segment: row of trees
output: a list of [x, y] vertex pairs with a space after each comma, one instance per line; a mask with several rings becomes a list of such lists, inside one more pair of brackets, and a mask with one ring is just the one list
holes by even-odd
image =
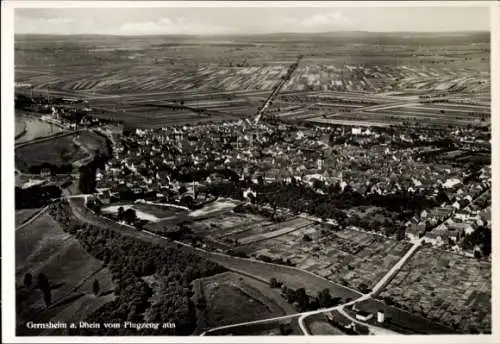
[[106, 152], [102, 153], [97, 151], [93, 159], [87, 164], [80, 167], [79, 185], [79, 189], [82, 193], [86, 194], [90, 194], [95, 192], [96, 184], [97, 186], [96, 175], [97, 169], [104, 170], [106, 164], [109, 159], [110, 155]]
[[[298, 213], [305, 212], [321, 218], [333, 218], [345, 220], [347, 216], [341, 211], [355, 206], [376, 205], [390, 211], [403, 213], [401, 220], [407, 219], [424, 209], [438, 205], [440, 200], [429, 199], [423, 195], [414, 194], [406, 192], [397, 192], [387, 195], [369, 194], [363, 195], [348, 186], [342, 192], [339, 185], [331, 185], [325, 188], [327, 192], [323, 194], [317, 193], [314, 189], [296, 182], [289, 184], [276, 182], [267, 184], [257, 184], [253, 186], [257, 194], [256, 200], [257, 204], [270, 204], [275, 208], [279, 207], [286, 208]], [[242, 181], [215, 184], [211, 185], [209, 192], [222, 196], [243, 199], [242, 191], [247, 185]]]
[[[140, 322], [144, 322], [147, 313], [147, 321], [160, 322], [174, 322], [177, 326], [172, 334], [172, 329], [162, 329], [154, 331], [155, 335], [167, 334], [188, 335], [194, 331], [196, 324], [196, 312], [190, 299], [192, 295], [191, 282], [196, 279], [213, 275], [225, 271], [222, 267], [195, 254], [183, 247], [173, 244], [166, 246], [140, 241], [131, 237], [124, 236], [112, 230], [91, 225], [76, 224], [81, 228], [74, 231], [82, 246], [92, 255], [103, 262], [111, 270], [116, 287], [114, 291], [116, 299], [102, 307], [88, 317], [85, 321], [94, 322], [121, 322], [125, 320]], [[148, 330], [139, 331], [128, 329], [77, 330], [74, 334], [85, 335], [121, 335], [138, 334], [143, 335], [154, 334]], [[152, 302], [153, 290], [141, 277], [155, 275], [168, 287], [160, 289]], [[53, 206], [52, 213], [59, 213], [55, 218], [64, 223], [70, 217], [67, 205]]]
[[[50, 306], [52, 302], [51, 285], [47, 276], [43, 273], [38, 273], [37, 280], [36, 284], [33, 284], [33, 278], [32, 274], [28, 272], [24, 275], [23, 284], [25, 288], [29, 289], [34, 288], [32, 289], [37, 289], [41, 291], [43, 295], [43, 299], [46, 307]], [[19, 308], [19, 303], [18, 306]]]
[[303, 312], [312, 310], [316, 310], [320, 308], [326, 308], [333, 307], [341, 303], [342, 299], [339, 297], [334, 297], [330, 294], [330, 290], [326, 288], [314, 295], [315, 296], [307, 294], [304, 288], [294, 289], [286, 287], [282, 282], [278, 282], [276, 278], [270, 278], [270, 288], [281, 288], [281, 294], [290, 304], [294, 304], [299, 312]]
[[44, 206], [52, 202], [52, 199], [61, 197], [61, 189], [54, 185], [44, 186], [36, 185], [25, 189], [18, 187], [15, 188], [15, 209], [35, 208], [39, 208]]

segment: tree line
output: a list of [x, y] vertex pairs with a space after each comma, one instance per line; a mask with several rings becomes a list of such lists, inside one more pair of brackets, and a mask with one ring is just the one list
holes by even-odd
[[[199, 278], [206, 277], [225, 271], [222, 267], [193, 253], [188, 249], [173, 243], [167, 247], [137, 240], [130, 237], [123, 236], [109, 229], [80, 223], [71, 216], [68, 206], [60, 203], [51, 207], [51, 213], [58, 222], [71, 233], [75, 234], [84, 249], [101, 261], [110, 269], [116, 286], [114, 292], [116, 299], [90, 314], [85, 321], [92, 322], [120, 322], [127, 321], [144, 322], [146, 317], [150, 322], [172, 322], [176, 324], [175, 330], [170, 329], [146, 330], [139, 332], [133, 329], [117, 329], [75, 330], [73, 335], [190, 335], [196, 327], [196, 314], [194, 306], [191, 300], [192, 293], [191, 286], [192, 281]], [[156, 291], [155, 300], [151, 299], [153, 292], [152, 288], [144, 281], [143, 277], [152, 275], [163, 281], [166, 287]]]
[[54, 185], [44, 186], [36, 185], [24, 189], [19, 187], [15, 187], [15, 208], [17, 209], [38, 208], [43, 207], [51, 203], [52, 199], [61, 197], [61, 189]]

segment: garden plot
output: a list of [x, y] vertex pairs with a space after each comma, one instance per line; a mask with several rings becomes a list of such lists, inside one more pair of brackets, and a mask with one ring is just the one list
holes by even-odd
[[491, 263], [484, 261], [479, 261], [461, 256], [448, 252], [435, 250], [430, 248], [423, 248], [415, 254], [396, 276], [380, 296], [389, 298], [400, 307], [445, 325], [468, 332], [474, 331], [491, 332]]
[[[373, 287], [408, 250], [411, 244], [391, 240], [367, 233], [348, 229], [332, 233], [325, 232], [310, 223], [304, 224], [292, 232], [260, 242], [255, 240], [249, 247], [252, 256], [267, 256], [274, 259], [288, 260], [297, 267], [311, 272], [337, 283], [354, 288], [359, 288], [360, 284], [365, 284], [367, 288]], [[311, 240], [305, 240], [303, 235], [316, 232], [319, 237]], [[242, 239], [238, 239], [238, 243], [243, 243]], [[259, 238], [257, 233], [253, 238]]]

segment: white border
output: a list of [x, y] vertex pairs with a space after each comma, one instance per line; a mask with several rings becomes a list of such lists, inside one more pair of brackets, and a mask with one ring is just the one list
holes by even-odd
[[20, 8], [83, 8], [106, 7], [112, 8], [117, 7], [147, 8], [168, 7], [270, 7], [334, 7], [338, 8], [347, 7], [484, 7], [488, 7], [493, 4], [493, 1], [392, 1], [315, 1], [308, 2], [304, 1], [203, 1], [118, 1], [39, 1], [13, 0], [9, 2], [11, 7]]
[[[103, 337], [15, 337], [15, 293], [12, 276], [15, 276], [14, 255], [15, 229], [14, 189], [14, 129], [13, 103], [14, 95], [14, 60], [13, 37], [14, 8], [81, 8], [104, 7], [283, 7], [451, 7], [490, 7], [491, 45], [492, 115], [492, 138], [493, 152], [499, 144], [500, 124], [493, 117], [500, 110], [500, 67], [498, 63], [500, 59], [500, 3], [492, 1], [413, 1], [409, 2], [397, 1], [356, 1], [334, 2], [328, 1], [306, 2], [251, 2], [247, 1], [201, 2], [183, 2], [179, 1], [165, 2], [139, 1], [134, 2], [122, 1], [83, 1], [79, 2], [53, 1], [2, 1], [1, 19], [2, 31], [1, 41], [2, 51], [1, 68], [2, 82], [2, 100], [1, 104], [2, 116], [1, 154], [2, 162], [2, 250], [3, 254], [2, 265], [2, 340], [7, 343], [65, 343], [69, 340], [81, 343], [103, 343]], [[390, 343], [420, 343], [428, 341], [432, 343], [500, 343], [500, 337], [494, 324], [500, 324], [498, 299], [495, 292], [500, 288], [498, 269], [493, 268], [492, 309], [492, 326], [493, 336], [454, 335], [436, 336], [314, 336], [280, 337], [212, 337], [208, 336], [200, 337], [109, 337], [105, 341], [127, 343], [250, 343], [254, 342], [271, 343]], [[493, 210], [493, 245], [492, 268], [500, 253], [500, 227], [496, 225], [500, 220], [500, 215]], [[495, 209], [500, 197], [495, 191], [500, 175], [500, 162], [494, 153], [492, 157], [493, 180], [492, 207]]]

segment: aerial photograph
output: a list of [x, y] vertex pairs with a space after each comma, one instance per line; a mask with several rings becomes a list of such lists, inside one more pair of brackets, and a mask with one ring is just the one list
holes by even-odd
[[240, 7], [228, 2], [198, 3], [188, 6], [14, 8], [14, 87], [15, 246], [15, 277], [10, 282], [15, 290], [15, 336], [318, 336], [453, 335], [492, 334], [492, 267], [490, 7], [485, 5], [378, 6], [374, 3], [361, 6], [274, 6], [270, 3]]

